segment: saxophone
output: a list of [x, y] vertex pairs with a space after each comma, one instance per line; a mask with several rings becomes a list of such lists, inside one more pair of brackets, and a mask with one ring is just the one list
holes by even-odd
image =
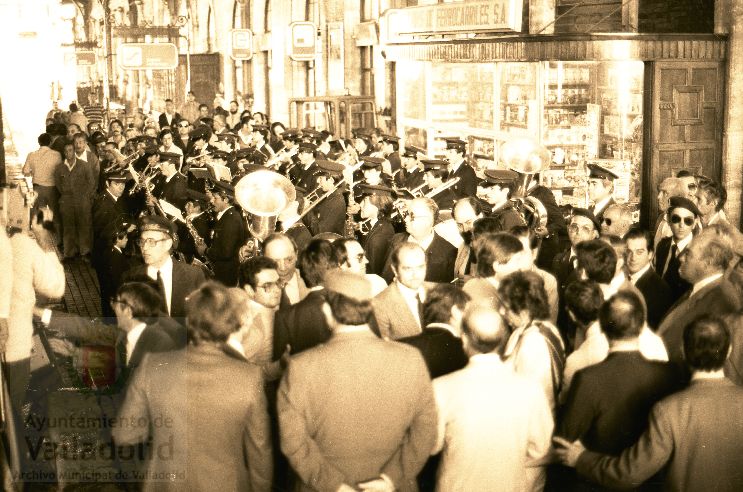
[[[189, 233], [193, 239], [196, 245], [200, 245], [205, 244], [204, 240], [198, 233], [195, 227], [193, 226], [192, 221], [189, 217], [185, 217], [184, 222], [186, 226]], [[207, 269], [212, 276], [214, 275], [214, 271], [213, 264], [211, 263], [206, 255], [204, 255], [202, 260], [194, 256], [192, 260], [192, 263], [198, 266], [202, 266]]]

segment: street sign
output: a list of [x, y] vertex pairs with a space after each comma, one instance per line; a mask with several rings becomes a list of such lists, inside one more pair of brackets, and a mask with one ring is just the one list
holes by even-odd
[[240, 61], [246, 61], [251, 59], [253, 54], [253, 34], [251, 30], [247, 29], [232, 29], [230, 39], [230, 55], [233, 60]]
[[76, 51], [75, 53], [77, 66], [92, 66], [96, 65], [97, 61], [97, 57], [95, 51], [89, 50], [83, 51]]
[[124, 43], [119, 46], [118, 53], [119, 66], [124, 69], [131, 70], [140, 70], [151, 69], [170, 70], [175, 69], [178, 65], [178, 50], [174, 43], [161, 43], [157, 44], [145, 43]]
[[295, 22], [290, 25], [291, 33], [291, 39], [292, 43], [290, 53], [290, 58], [296, 61], [311, 61], [315, 59], [316, 55], [316, 34], [317, 30], [315, 24], [311, 22]]

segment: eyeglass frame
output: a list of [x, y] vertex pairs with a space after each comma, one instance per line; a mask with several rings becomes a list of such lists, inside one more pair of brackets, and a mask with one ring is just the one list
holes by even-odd
[[675, 214], [671, 214], [669, 221], [672, 224], [678, 224], [682, 222], [688, 227], [691, 227], [694, 223], [696, 218], [687, 216], [686, 217], [682, 217], [679, 215]]
[[138, 238], [137, 243], [140, 247], [140, 248], [147, 247], [151, 247], [156, 245], [171, 238], [170, 237], [166, 237], [161, 239], [147, 238], [140, 238], [142, 237]]

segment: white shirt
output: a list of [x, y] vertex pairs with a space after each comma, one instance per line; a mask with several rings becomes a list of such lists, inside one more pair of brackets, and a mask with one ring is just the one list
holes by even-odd
[[612, 199], [612, 195], [610, 193], [610, 195], [596, 203], [594, 206], [592, 212], [593, 210], [594, 215], [597, 215], [598, 211], [602, 211], [607, 205], [610, 200]]
[[[572, 353], [568, 356], [565, 365], [563, 385], [559, 400], [564, 401], [572, 379], [577, 372], [586, 367], [602, 362], [610, 353], [609, 342], [598, 321], [596, 321], [587, 328], [584, 342]], [[644, 325], [639, 336], [639, 350], [642, 356], [649, 360], [668, 361], [667, 351], [661, 338]]]
[[430, 235], [420, 241], [417, 240], [411, 235], [408, 236], [408, 242], [412, 242], [420, 245], [423, 250], [425, 251], [429, 247], [433, 240], [435, 235], [436, 234], [432, 231]]
[[620, 270], [620, 272], [613, 277], [609, 284], [599, 284], [600, 287], [604, 295], [604, 299], [607, 300], [612, 296], [617, 293], [621, 286], [625, 283], [627, 279], [624, 272]]
[[216, 219], [218, 221], [219, 221], [226, 211], [233, 207], [231, 206], [229, 206], [217, 214]]
[[425, 302], [425, 291], [422, 287], [418, 290], [413, 290], [399, 282], [396, 282], [399, 289], [405, 301], [417, 322], [422, 328], [422, 321], [419, 315], [418, 297], [420, 297], [420, 301], [421, 303]]
[[[163, 282], [166, 304], [169, 315], [171, 311], [171, 305], [173, 274], [173, 263], [172, 258], [168, 257], [162, 267], [159, 268], [160, 274]], [[147, 275], [153, 280], [157, 281], [157, 276], [158, 268], [151, 266], [147, 266]]]
[[137, 342], [146, 327], [146, 323], [140, 323], [127, 333], [126, 338], [126, 362], [128, 366]]
[[294, 274], [284, 288], [284, 291], [289, 299], [292, 305], [297, 303], [302, 300], [299, 286], [299, 272], [295, 270]]
[[106, 192], [110, 195], [112, 199], [116, 202], [118, 201], [118, 197], [114, 196], [107, 188]]
[[680, 253], [685, 250], [685, 248], [689, 245], [692, 240], [694, 236], [690, 233], [683, 239], [679, 242], [676, 242], [673, 238], [672, 240], [672, 244], [675, 244], [677, 248], [677, 252], [676, 254], [678, 258], [679, 253]]
[[723, 273], [717, 273], [700, 280], [694, 284], [691, 292], [690, 297], [711, 283], [719, 279], [723, 276]]

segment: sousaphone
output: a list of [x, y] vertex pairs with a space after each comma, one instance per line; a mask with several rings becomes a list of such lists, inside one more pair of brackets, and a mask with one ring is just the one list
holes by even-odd
[[528, 189], [537, 174], [549, 168], [552, 158], [551, 151], [530, 137], [514, 137], [503, 143], [500, 148], [500, 161], [509, 169], [520, 174], [517, 188], [512, 195], [512, 199], [515, 203], [517, 209], [528, 226], [543, 235], [546, 233], [547, 211], [544, 205], [536, 198], [528, 195]]

